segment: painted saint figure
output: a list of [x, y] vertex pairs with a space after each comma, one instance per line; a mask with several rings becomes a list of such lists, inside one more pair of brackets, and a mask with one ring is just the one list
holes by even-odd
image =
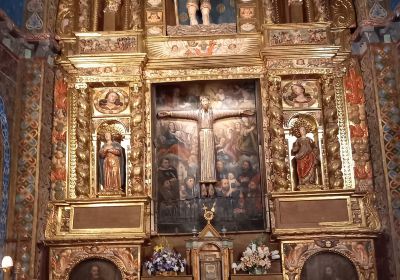
[[113, 193], [121, 191], [124, 184], [125, 178], [125, 160], [124, 149], [118, 142], [113, 140], [112, 134], [109, 131], [104, 134], [105, 141], [104, 145], [100, 148], [99, 153], [99, 180], [101, 188], [103, 192], [111, 192]]
[[210, 106], [210, 101], [208, 96], [200, 96], [200, 109], [193, 111], [161, 111], [156, 115], [161, 118], [171, 117], [195, 120], [198, 122], [199, 138], [199, 146], [201, 167], [200, 168], [200, 183], [211, 183], [216, 182], [215, 159], [215, 151], [213, 127], [214, 120], [231, 117], [244, 116], [242, 115], [250, 116], [255, 114], [255, 110], [219, 110], [214, 112]]
[[311, 95], [307, 93], [303, 85], [299, 83], [296, 83], [291, 85], [290, 89], [291, 89], [290, 93], [285, 96], [286, 102], [290, 105], [296, 107], [305, 107], [310, 106], [316, 101]]
[[302, 119], [298, 119], [295, 123], [292, 129], [292, 134], [298, 138], [294, 143], [292, 148], [291, 153], [294, 157], [296, 165], [296, 171], [299, 185], [309, 185], [317, 183], [317, 170], [319, 162], [318, 157], [318, 149], [314, 141], [305, 135], [312, 130], [311, 126], [306, 120]]
[[96, 265], [92, 265], [89, 270], [89, 275], [88, 280], [104, 280], [103, 276], [102, 278], [100, 266]]
[[111, 111], [115, 111], [120, 109], [123, 104], [120, 100], [120, 97], [118, 93], [112, 90], [110, 90], [106, 95], [104, 99], [100, 99], [99, 102], [99, 106], [103, 109], [105, 109]]

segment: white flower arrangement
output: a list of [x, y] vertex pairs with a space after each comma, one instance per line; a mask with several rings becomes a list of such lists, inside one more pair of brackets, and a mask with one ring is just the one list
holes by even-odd
[[238, 264], [234, 263], [232, 265], [233, 271], [239, 270], [253, 272], [256, 270], [261, 270], [264, 274], [271, 266], [271, 260], [280, 259], [279, 251], [275, 250], [270, 252], [269, 248], [262, 242], [252, 241], [247, 247], [243, 253], [239, 263]]

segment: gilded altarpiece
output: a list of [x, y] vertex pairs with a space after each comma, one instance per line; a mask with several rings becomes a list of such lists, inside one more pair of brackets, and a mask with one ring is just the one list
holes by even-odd
[[[178, 25], [179, 20], [188, 20], [179, 8], [172, 13], [167, 1], [149, 1], [144, 2], [108, 1], [103, 14], [99, 10], [103, 1], [93, 1], [100, 6], [91, 11], [80, 1], [80, 14], [91, 14], [91, 21], [75, 19], [65, 11], [73, 10], [62, 0], [60, 6], [58, 28], [62, 38], [62, 54], [57, 61], [65, 70], [56, 82], [56, 96], [67, 101], [56, 104], [52, 189], [53, 194], [46, 231], [46, 242], [50, 247], [51, 279], [66, 279], [77, 264], [83, 261], [104, 259], [119, 268], [123, 279], [139, 279], [144, 259], [141, 255], [144, 243], [159, 234], [188, 233], [201, 229], [195, 218], [194, 208], [216, 205], [216, 221], [225, 215], [209, 197], [223, 190], [224, 183], [231, 194], [236, 193], [230, 214], [244, 214], [239, 204], [249, 197], [251, 183], [255, 187], [257, 203], [251, 203], [257, 218], [255, 223], [220, 223], [217, 228], [234, 231], [236, 240], [246, 231], [266, 231], [275, 237], [273, 243], [281, 245], [283, 279], [301, 279], [303, 265], [313, 254], [331, 253], [345, 257], [337, 262], [353, 269], [360, 279], [376, 280], [373, 239], [381, 228], [374, 207], [374, 194], [355, 177], [358, 171], [356, 140], [348, 125], [355, 125], [353, 115], [349, 117], [352, 105], [347, 104], [358, 89], [349, 70], [349, 29], [354, 23], [354, 10], [350, 1], [342, 1], [342, 5], [317, 5], [320, 1], [291, 1], [280, 6], [274, 1], [230, 1], [236, 15], [234, 22], [207, 22], [207, 10], [196, 11], [200, 24], [189, 18], [190, 25]], [[253, 170], [246, 186], [238, 179], [250, 165]], [[211, 108], [214, 116], [207, 118], [214, 121], [205, 125], [199, 120]], [[224, 110], [235, 110], [216, 122], [216, 116], [225, 114]], [[195, 194], [196, 203], [186, 203]], [[136, 15], [132, 21], [127, 20], [129, 14]], [[144, 14], [134, 14], [135, 7]]]

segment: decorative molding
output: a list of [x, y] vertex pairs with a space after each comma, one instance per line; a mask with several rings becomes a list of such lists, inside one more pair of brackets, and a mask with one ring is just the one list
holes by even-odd
[[205, 35], [203, 36], [215, 35], [236, 34], [236, 23], [227, 23], [223, 24], [219, 24], [201, 25], [203, 24], [190, 26], [191, 25], [185, 25], [167, 26], [167, 34], [170, 36], [182, 36]]
[[366, 121], [364, 87], [361, 75], [358, 73], [356, 61], [352, 58], [349, 70], [344, 79], [346, 101], [351, 141], [354, 167], [355, 188], [360, 191], [372, 191], [373, 187], [372, 176], [372, 168], [370, 160], [368, 133], [368, 129]]
[[1, 173], [2, 177], [1, 188], [1, 196], [0, 219], [0, 245], [3, 247], [6, 239], [7, 225], [7, 221], [9, 201], [9, 189], [10, 175], [11, 155], [9, 137], [9, 130], [7, 117], [6, 110], [6, 105], [4, 102], [2, 97], [0, 95], [0, 120], [1, 136], [0, 144], [2, 145], [1, 152], [2, 158], [0, 158], [0, 167], [2, 168]]
[[255, 54], [259, 48], [260, 42], [259, 38], [254, 36], [249, 38], [239, 37], [227, 37], [226, 38], [206, 39], [179, 40], [177, 37], [171, 37], [171, 39], [159, 41], [154, 39], [147, 41], [147, 48], [149, 57], [166, 58], [183, 57], [187, 58], [194, 57], [223, 56], [230, 56]]
[[67, 140], [68, 122], [67, 124], [68, 116], [67, 99], [68, 83], [65, 74], [61, 69], [57, 69], [55, 75], [56, 77], [54, 91], [54, 113], [53, 122], [52, 143], [53, 147], [52, 168], [50, 175], [51, 183], [51, 198], [57, 200], [61, 200], [66, 198], [66, 180], [67, 172], [66, 168], [67, 158]]
[[287, 191], [290, 187], [288, 176], [289, 172], [286, 160], [287, 154], [287, 146], [286, 144], [283, 126], [283, 112], [281, 98], [282, 98], [281, 87], [281, 77], [270, 75], [268, 78], [268, 93], [270, 97], [269, 102], [269, 133], [270, 137], [269, 142], [271, 146], [271, 174], [273, 174], [273, 191]]
[[319, 253], [335, 253], [345, 257], [353, 263], [357, 271], [360, 280], [378, 280], [375, 267], [375, 248], [372, 240], [368, 239], [352, 239], [342, 240], [330, 238], [315, 239], [317, 240], [284, 241], [281, 246], [283, 254], [282, 258], [284, 279], [295, 280], [300, 279], [301, 271], [306, 261], [312, 256]]
[[[331, 15], [332, 23], [333, 27], [340, 28], [345, 28], [354, 27], [356, 23], [355, 18], [355, 10], [351, 0], [335, 0], [331, 2], [330, 3]], [[365, 0], [360, 0], [363, 1]]]
[[332, 77], [323, 77], [323, 93], [322, 98], [324, 107], [323, 111], [325, 128], [324, 134], [325, 138], [325, 147], [328, 165], [327, 167], [328, 171], [329, 188], [338, 189], [342, 189], [344, 186], [342, 168], [341, 150], [347, 149], [347, 146], [343, 147], [339, 142], [338, 135], [340, 135], [338, 123], [342, 122], [341, 127], [343, 131], [343, 122], [344, 116], [343, 114], [339, 114], [343, 109], [337, 99], [341, 97], [334, 91], [340, 90], [339, 81], [334, 81]]
[[132, 246], [122, 245], [111, 245], [104, 244], [100, 245], [87, 245], [76, 247], [72, 247], [50, 248], [50, 259], [51, 269], [50, 280], [68, 280], [70, 273], [74, 267], [83, 261], [91, 259], [102, 259], [110, 261], [118, 267], [122, 275], [122, 280], [135, 280], [139, 279], [140, 271], [140, 254], [141, 246], [137, 245]]

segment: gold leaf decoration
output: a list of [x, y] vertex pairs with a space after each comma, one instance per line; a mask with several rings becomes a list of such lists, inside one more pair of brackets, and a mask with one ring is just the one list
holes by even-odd
[[353, 5], [351, 1], [349, 0], [336, 0], [332, 1], [330, 6], [332, 13], [331, 12], [333, 25], [335, 27], [347, 27], [345, 28], [351, 27], [355, 25], [355, 10]]

